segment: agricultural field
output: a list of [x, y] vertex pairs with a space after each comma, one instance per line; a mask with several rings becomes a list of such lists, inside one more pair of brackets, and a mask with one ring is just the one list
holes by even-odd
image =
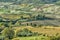
[[[36, 28], [29, 26], [25, 27], [16, 27], [14, 28], [15, 30], [16, 31], [26, 28], [34, 32], [37, 32], [42, 34], [46, 34], [46, 36], [53, 36], [51, 35], [56, 36], [56, 34], [59, 34], [60, 36], [60, 27], [58, 27], [48, 26], [36, 27]], [[17, 28], [18, 28], [18, 29], [17, 30]]]

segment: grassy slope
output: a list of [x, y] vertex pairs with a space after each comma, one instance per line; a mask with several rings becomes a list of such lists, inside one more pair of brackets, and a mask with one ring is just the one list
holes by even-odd
[[41, 36], [36, 36], [32, 37], [20, 37], [12, 39], [13, 40], [19, 40], [17, 39], [22, 40], [51, 40], [47, 37]]

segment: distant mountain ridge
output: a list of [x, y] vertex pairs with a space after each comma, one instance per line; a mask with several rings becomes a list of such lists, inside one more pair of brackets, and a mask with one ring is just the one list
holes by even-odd
[[60, 0], [0, 0], [0, 2], [10, 2], [21, 3], [52, 3], [60, 1]]

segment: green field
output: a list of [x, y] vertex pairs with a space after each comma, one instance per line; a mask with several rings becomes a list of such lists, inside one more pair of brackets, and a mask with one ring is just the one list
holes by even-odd
[[51, 40], [47, 37], [41, 36], [34, 36], [32, 37], [20, 37], [12, 39], [13, 40]]

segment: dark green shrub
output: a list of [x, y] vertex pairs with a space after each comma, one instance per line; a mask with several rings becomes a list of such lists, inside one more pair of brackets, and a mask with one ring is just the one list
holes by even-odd
[[24, 37], [28, 36], [32, 36], [33, 33], [29, 30], [25, 28], [26, 29], [21, 30], [17, 32], [17, 36]]
[[37, 27], [37, 24], [34, 24], [33, 22], [32, 27]]
[[9, 24], [8, 23], [4, 23], [5, 28], [6, 27], [9, 27]]
[[49, 39], [51, 40], [60, 40], [60, 36], [54, 36]]
[[22, 30], [18, 31], [16, 35], [20, 37], [22, 37], [33, 36], [40, 35], [36, 32], [33, 32], [25, 28]]

